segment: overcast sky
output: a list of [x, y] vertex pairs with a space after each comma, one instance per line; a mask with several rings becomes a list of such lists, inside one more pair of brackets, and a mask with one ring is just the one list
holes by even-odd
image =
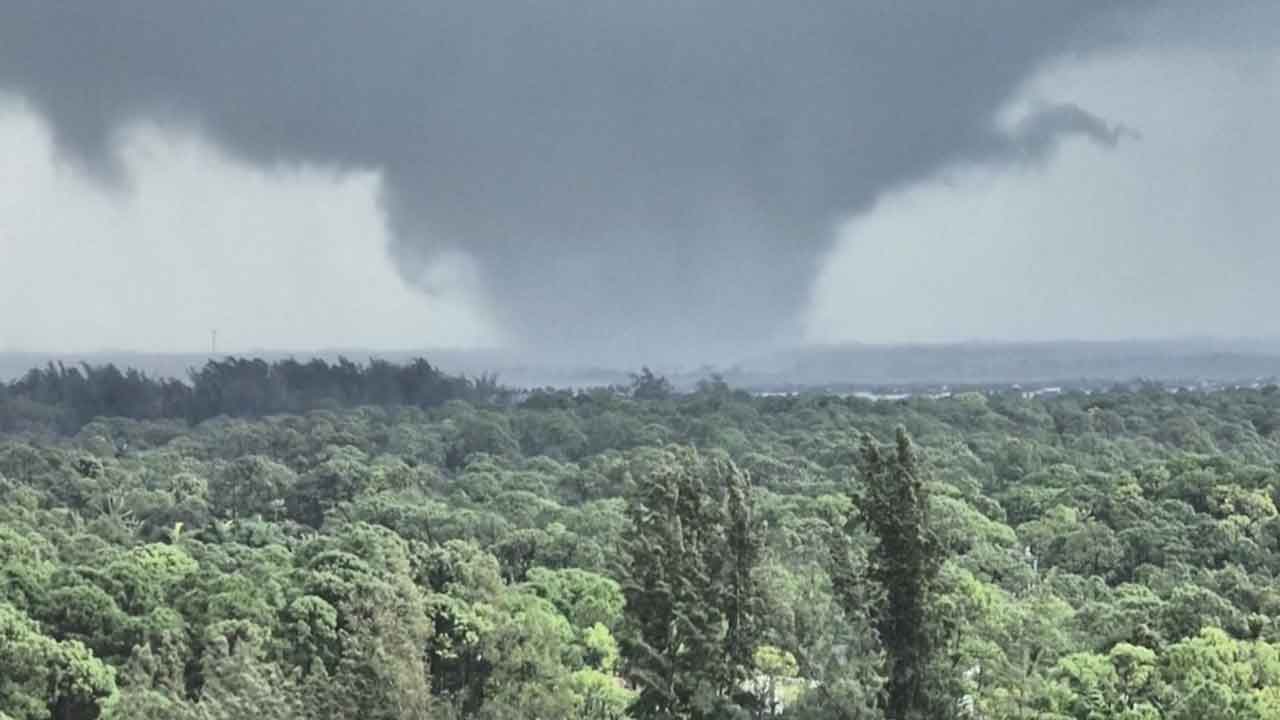
[[1280, 204], [1280, 9], [1274, 3], [942, 1], [882, 2], [727, 0], [473, 2], [291, 3], [8, 0], [0, 15], [0, 350], [202, 350], [217, 327], [222, 350], [506, 345], [604, 361], [724, 359], [774, 345], [801, 342], [1280, 335]]

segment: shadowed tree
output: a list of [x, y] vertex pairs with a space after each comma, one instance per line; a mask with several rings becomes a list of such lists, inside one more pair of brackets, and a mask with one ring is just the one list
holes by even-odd
[[941, 717], [947, 710], [945, 699], [931, 696], [929, 672], [935, 650], [935, 633], [928, 607], [942, 563], [942, 549], [930, 528], [927, 487], [916, 463], [913, 445], [904, 428], [896, 429], [896, 445], [890, 455], [869, 437], [864, 437], [859, 467], [867, 490], [860, 514], [867, 528], [878, 541], [870, 556], [869, 575], [883, 593], [872, 620], [886, 655], [886, 680], [883, 705], [887, 720], [923, 720]]
[[694, 450], [681, 448], [650, 458], [653, 462], [636, 468], [636, 487], [627, 506], [631, 525], [625, 544], [624, 593], [623, 673], [640, 691], [629, 711], [638, 718], [729, 718], [741, 710], [737, 696], [752, 666], [755, 589], [750, 577], [759, 558], [745, 475], [726, 459], [701, 457]]

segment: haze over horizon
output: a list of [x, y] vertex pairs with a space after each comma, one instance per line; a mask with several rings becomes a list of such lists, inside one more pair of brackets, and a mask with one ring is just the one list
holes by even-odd
[[1280, 336], [1275, 268], [1280, 266], [1280, 6], [1255, 0], [1210, 8], [1183, 0], [1041, 4], [1013, 2], [748, 3], [422, 3], [396, 0], [369, 9], [317, 1], [299, 9], [238, 2], [196, 7], [158, 2], [67, 3], [17, 0], [0, 9], [0, 333], [0, 350], [201, 352], [216, 327], [221, 349], [501, 347], [624, 366], [648, 361], [715, 362], [803, 344]]

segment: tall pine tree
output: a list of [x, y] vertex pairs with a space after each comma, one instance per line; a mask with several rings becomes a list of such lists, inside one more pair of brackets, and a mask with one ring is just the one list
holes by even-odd
[[747, 680], [754, 663], [755, 641], [758, 637], [760, 596], [753, 574], [760, 561], [762, 546], [762, 538], [754, 517], [749, 476], [731, 463], [722, 466], [726, 493], [726, 525], [725, 539], [728, 558], [722, 594], [726, 623], [725, 651], [731, 675], [727, 680], [735, 689]]
[[856, 533], [859, 522], [877, 540], [868, 558], [866, 575], [872, 584], [873, 594], [858, 586], [859, 580], [837, 566], [833, 579], [849, 614], [866, 611], [869, 597], [872, 623], [885, 654], [883, 708], [887, 720], [931, 720], [948, 716], [955, 707], [954, 700], [930, 691], [937, 632], [930, 611], [932, 595], [943, 561], [942, 548], [930, 529], [928, 488], [917, 466], [913, 445], [905, 429], [898, 427], [894, 448], [882, 448], [869, 436], [864, 436], [858, 468], [865, 485], [865, 494], [846, 528], [846, 534]]
[[627, 628], [622, 637], [623, 672], [640, 693], [630, 711], [634, 717], [707, 719], [731, 716], [739, 689], [750, 671], [756, 597], [752, 574], [759, 555], [759, 541], [753, 524], [749, 482], [744, 473], [726, 459], [709, 459], [682, 447], [662, 453], [656, 461], [638, 470], [628, 506], [630, 527], [626, 541], [626, 563], [623, 586]]

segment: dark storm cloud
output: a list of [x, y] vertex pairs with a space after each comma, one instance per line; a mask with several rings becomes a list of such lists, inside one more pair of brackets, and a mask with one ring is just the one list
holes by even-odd
[[1016, 124], [1001, 144], [1011, 153], [1017, 156], [1033, 160], [1043, 158], [1059, 139], [1065, 136], [1080, 136], [1106, 147], [1113, 147], [1122, 139], [1139, 139], [1141, 135], [1137, 131], [1120, 124], [1112, 124], [1074, 104], [1064, 103], [1040, 108]]
[[384, 168], [398, 260], [409, 278], [441, 249], [463, 249], [477, 259], [500, 316], [514, 336], [541, 347], [628, 353], [638, 349], [669, 356], [679, 347], [721, 350], [776, 337], [801, 305], [815, 264], [837, 219], [867, 207], [880, 193], [952, 162], [1044, 153], [1062, 133], [1115, 142], [1117, 130], [1074, 106], [1049, 107], [1009, 134], [998, 131], [992, 117], [1014, 89], [1047, 57], [1115, 37], [1105, 20], [1116, 2], [953, 1], [606, 0], [298, 2], [142, 2], [9, 0], [0, 11], [0, 87], [17, 91], [47, 115], [61, 143], [100, 168], [109, 165], [111, 132], [132, 117], [162, 115], [190, 120], [232, 150], [263, 162], [309, 160]]

